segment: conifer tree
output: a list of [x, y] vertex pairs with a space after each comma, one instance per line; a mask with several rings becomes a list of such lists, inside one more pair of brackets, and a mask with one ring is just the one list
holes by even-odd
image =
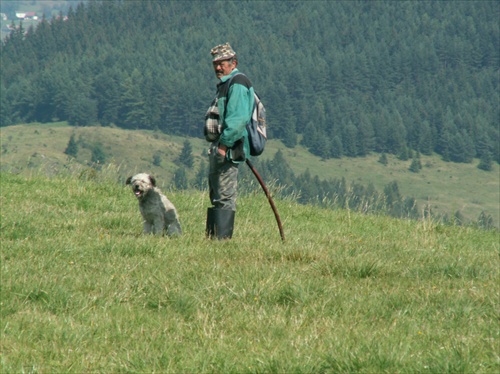
[[193, 186], [194, 187], [199, 190], [203, 190], [207, 187], [208, 181], [207, 183], [208, 169], [207, 164], [203, 159], [200, 163], [198, 171], [196, 174]]
[[12, 122], [12, 117], [11, 119], [12, 113], [11, 105], [7, 97], [7, 90], [5, 86], [2, 81], [0, 84], [0, 126], [9, 126]]
[[403, 146], [398, 156], [399, 160], [403, 161], [407, 161], [409, 158], [408, 152], [408, 148], [407, 146]]
[[342, 157], [344, 152], [341, 138], [337, 135], [336, 134], [333, 138], [331, 147], [331, 156], [334, 158], [340, 158]]
[[494, 228], [494, 225], [493, 218], [484, 211], [482, 211], [479, 216], [477, 222], [479, 227], [488, 230]]
[[459, 226], [461, 226], [465, 224], [465, 218], [462, 213], [458, 210], [454, 213], [453, 221], [454, 225]]
[[355, 125], [350, 121], [344, 130], [344, 134], [342, 143], [344, 150], [346, 156], [352, 157], [356, 157], [358, 153], [357, 140], [358, 131]]
[[138, 69], [134, 69], [130, 77], [126, 78], [123, 84], [123, 89], [121, 97], [120, 122], [124, 127], [133, 129], [146, 128], [150, 128], [150, 127], [146, 117], [145, 106], [146, 104], [141, 91], [142, 83], [142, 75]]
[[399, 187], [396, 181], [393, 181], [385, 186], [384, 189], [384, 193], [386, 201], [387, 206], [390, 208], [394, 207], [397, 203], [401, 202], [402, 197], [400, 191], [399, 192]]
[[179, 156], [177, 160], [177, 163], [185, 166], [189, 169], [193, 168], [194, 161], [192, 151], [192, 147], [190, 141], [186, 139], [183, 144], [183, 147]]
[[384, 165], [385, 166], [389, 165], [388, 164], [388, 161], [387, 156], [385, 152], [382, 152], [378, 160], [378, 162]]
[[78, 145], [76, 141], [75, 140], [75, 135], [73, 134], [71, 134], [68, 144], [65, 150], [64, 149], [64, 153], [75, 158], [77, 157], [78, 149]]
[[480, 161], [477, 167], [482, 170], [487, 171], [491, 171], [492, 169], [493, 161], [492, 157], [491, 152], [487, 151], [485, 151], [480, 158]]
[[188, 183], [188, 179], [187, 174], [185, 168], [182, 166], [175, 171], [174, 176], [174, 187], [179, 190], [183, 190], [188, 188], [189, 184]]
[[104, 164], [106, 161], [106, 155], [104, 151], [103, 146], [100, 142], [96, 142], [91, 148], [91, 162], [95, 164]]
[[422, 165], [419, 157], [414, 157], [408, 170], [414, 173], [419, 173], [422, 168]]
[[161, 153], [160, 151], [156, 151], [153, 156], [153, 165], [156, 166], [160, 166], [161, 164]]

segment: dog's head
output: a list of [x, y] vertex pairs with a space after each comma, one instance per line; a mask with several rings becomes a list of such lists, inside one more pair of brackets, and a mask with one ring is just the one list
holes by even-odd
[[133, 191], [135, 195], [138, 199], [142, 199], [148, 192], [156, 187], [156, 181], [154, 177], [148, 174], [144, 173], [140, 173], [133, 176], [127, 178], [126, 185], [131, 185]]

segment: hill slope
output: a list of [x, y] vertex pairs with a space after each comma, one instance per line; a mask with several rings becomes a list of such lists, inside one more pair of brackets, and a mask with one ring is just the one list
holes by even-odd
[[499, 371], [497, 318], [499, 270], [498, 261], [499, 245], [497, 232], [437, 225], [428, 221], [408, 221], [298, 205], [289, 201], [277, 201], [288, 241], [281, 243], [268, 203], [260, 196], [240, 197], [234, 240], [226, 242], [210, 241], [204, 238], [204, 222], [208, 196], [199, 192], [177, 192], [168, 194], [179, 211], [185, 235], [174, 239], [141, 235], [141, 221], [135, 197], [127, 187], [117, 183], [114, 169], [106, 168], [87, 181], [75, 175], [53, 178], [35, 175], [28, 177], [2, 172], [0, 187], [2, 251], [0, 260], [2, 284], [0, 292], [2, 329], [0, 371], [5, 372], [233, 372], [436, 372], [491, 373]]
[[[2, 45], [2, 83], [0, 121], [2, 125], [65, 120], [74, 125], [112, 124], [125, 129], [158, 129], [167, 134], [198, 136], [198, 124], [212, 99], [217, 81], [212, 71], [209, 51], [216, 44], [230, 42], [237, 52], [241, 71], [248, 75], [266, 105], [270, 134], [292, 148], [296, 145], [297, 134], [307, 134], [304, 145], [314, 154], [323, 158], [364, 156], [374, 151], [399, 155], [406, 147], [430, 155], [433, 151], [456, 162], [469, 162], [475, 157], [500, 161], [498, 122], [499, 117], [500, 7], [497, 1], [267, 1], [225, 2], [227, 1], [91, 1], [69, 12], [68, 17], [41, 22], [35, 30], [16, 30]], [[222, 38], [220, 30], [230, 30]]]
[[[493, 217], [494, 223], [497, 227], [500, 220], [500, 173], [498, 164], [493, 165], [493, 171], [487, 172], [477, 169], [477, 161], [472, 164], [445, 163], [437, 156], [422, 156], [423, 170], [419, 173], [408, 172], [411, 161], [401, 161], [394, 157], [388, 156], [389, 163], [385, 166], [378, 162], [379, 155], [372, 155], [362, 158], [350, 158], [323, 160], [310, 154], [303, 148], [288, 149], [277, 141], [270, 141], [264, 155], [259, 158], [263, 160], [273, 158], [275, 153], [280, 150], [297, 176], [307, 170], [313, 175], [318, 175], [320, 179], [339, 178], [345, 177], [348, 182], [356, 182], [366, 186], [371, 182], [379, 192], [390, 182], [397, 181], [403, 196], [415, 197], [421, 207], [429, 204], [432, 210], [438, 213], [448, 213], [449, 217], [459, 210], [467, 220], [476, 221], [480, 213], [484, 211]], [[19, 125], [1, 128], [0, 134], [2, 146], [1, 169], [14, 171], [18, 170], [44, 168], [51, 173], [56, 173], [66, 169], [68, 161], [64, 151], [72, 134], [86, 146], [79, 146], [77, 160], [85, 165], [91, 158], [91, 148], [93, 144], [101, 144], [109, 162], [119, 165], [121, 177], [125, 178], [133, 173], [146, 171], [158, 176], [159, 182], [166, 187], [171, 185], [172, 177], [177, 167], [175, 162], [181, 151], [183, 142], [188, 138], [193, 147], [194, 168], [187, 172], [193, 178], [206, 154], [206, 142], [202, 139], [177, 137], [149, 131], [135, 131], [104, 127], [87, 127], [73, 128], [62, 123], [49, 125]], [[153, 159], [156, 154], [161, 162], [157, 167], [153, 163]]]

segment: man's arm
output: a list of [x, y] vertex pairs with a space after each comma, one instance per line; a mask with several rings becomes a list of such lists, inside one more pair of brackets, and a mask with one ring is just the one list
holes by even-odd
[[254, 96], [253, 95], [253, 88], [248, 88], [235, 82], [229, 89], [228, 96], [230, 98], [227, 102], [224, 115], [224, 129], [221, 135], [219, 142], [229, 148], [231, 148], [237, 140], [241, 139], [246, 133], [246, 125], [250, 118], [252, 113]]

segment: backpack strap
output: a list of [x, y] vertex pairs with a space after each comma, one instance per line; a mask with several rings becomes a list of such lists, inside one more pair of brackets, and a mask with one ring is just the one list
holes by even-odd
[[238, 72], [234, 75], [227, 81], [228, 85], [228, 91], [230, 87], [230, 86], [235, 83], [239, 83], [247, 87], [248, 90], [251, 86], [252, 88], [252, 84], [251, 82], [246, 75], [240, 72]]
[[[243, 77], [244, 78], [240, 81], [247, 87], [248, 90], [252, 86], [251, 82], [246, 75], [240, 72], [237, 72], [236, 74], [231, 77], [228, 81], [226, 81], [227, 86], [227, 90], [225, 104], [225, 108], [226, 110], [227, 106], [229, 99], [229, 90], [232, 84], [236, 83], [240, 83], [240, 82], [234, 82], [233, 83], [233, 79], [239, 76]], [[241, 79], [237, 79], [238, 80], [239, 80]]]

